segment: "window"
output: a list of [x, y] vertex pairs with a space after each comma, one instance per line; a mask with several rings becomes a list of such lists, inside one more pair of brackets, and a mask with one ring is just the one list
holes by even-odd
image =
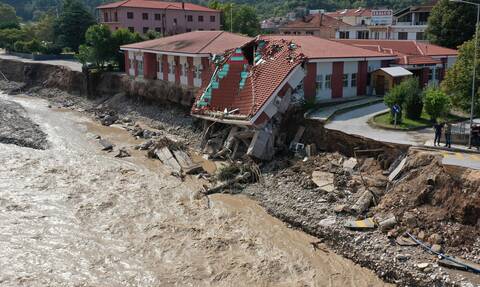
[[379, 38], [380, 40], [380, 33], [378, 32], [374, 32], [374, 39], [378, 40]]
[[138, 61], [137, 66], [137, 72], [139, 76], [142, 76], [143, 74], [144, 69], [143, 66], [143, 61]]
[[428, 79], [430, 82], [433, 78], [433, 69], [431, 68], [427, 71], [429, 71], [428, 74]]
[[202, 71], [201, 65], [196, 65], [194, 68], [194, 77], [198, 79], [202, 78], [201, 77], [201, 69]]
[[292, 33], [290, 31], [286, 31], [285, 30], [284, 35], [289, 35]]
[[156, 27], [155, 30], [156, 32], [161, 33], [161, 31], [162, 31], [160, 27]]
[[204, 29], [203, 28], [199, 28], [198, 31], [204, 31]]
[[128, 27], [128, 29], [131, 33], [135, 32], [135, 31], [134, 27]]
[[149, 31], [149, 27], [143, 27], [143, 32], [144, 34], [148, 32]]
[[184, 75], [184, 66], [183, 65], [179, 65], [179, 75], [182, 76]]
[[216, 17], [213, 15], [214, 16], [210, 16], [210, 22], [215, 22], [216, 21]]
[[190, 28], [186, 28], [186, 32], [191, 32], [193, 30]]
[[148, 20], [148, 13], [142, 13], [142, 19], [144, 20]]
[[325, 78], [325, 84], [324, 82], [325, 89], [331, 89], [331, 75], [326, 75]]
[[127, 18], [129, 19], [133, 19], [134, 17], [134, 13], [132, 12], [127, 12]]
[[398, 32], [398, 40], [407, 40], [408, 38], [408, 32]]
[[339, 34], [339, 38], [342, 39], [349, 39], [349, 31], [340, 31]]
[[163, 64], [161, 60], [161, 58], [157, 58], [157, 71], [158, 73], [162, 73], [163, 75]]
[[440, 80], [441, 75], [442, 71], [442, 68], [436, 68], [435, 77], [436, 80]]
[[313, 35], [315, 34], [311, 31], [306, 31], [306, 35]]
[[198, 22], [203, 22], [204, 20], [204, 19], [203, 15], [199, 15], [198, 18]]
[[316, 88], [317, 92], [323, 89], [323, 75], [317, 75], [316, 80]]
[[193, 22], [193, 16], [192, 15], [188, 15], [187, 17], [187, 21], [189, 22]]
[[352, 74], [351, 75], [351, 79], [350, 86], [352, 87], [356, 87], [357, 85], [357, 75], [358, 74], [354, 73]]
[[349, 75], [347, 74], [343, 74], [343, 87], [348, 87], [349, 81]]
[[117, 22], [118, 22], [118, 16], [117, 12], [114, 12], [114, 21]]
[[109, 22], [108, 15], [108, 14], [106, 11], [104, 14], [104, 22]]
[[177, 19], [175, 17], [173, 20], [174, 25], [178, 24], [177, 23]]
[[416, 40], [423, 40], [425, 39], [424, 34], [424, 32], [417, 32], [416, 35]]
[[369, 39], [369, 32], [368, 30], [366, 31], [357, 31], [357, 39]]
[[154, 19], [157, 21], [160, 21], [161, 19], [161, 14], [158, 14], [158, 13], [154, 15]]

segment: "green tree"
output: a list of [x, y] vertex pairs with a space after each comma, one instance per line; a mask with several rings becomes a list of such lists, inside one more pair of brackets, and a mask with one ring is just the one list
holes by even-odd
[[476, 9], [471, 5], [452, 2], [448, 0], [440, 0], [434, 7], [428, 20], [428, 26], [426, 31], [427, 39], [433, 43], [442, 46], [452, 48], [456, 48], [466, 41], [471, 39], [475, 32], [476, 18]]
[[18, 41], [28, 41], [32, 39], [32, 35], [31, 34], [27, 34], [25, 30], [21, 29], [1, 29], [0, 32], [0, 47], [9, 50], [13, 50], [14, 48], [14, 44]]
[[125, 62], [124, 55], [120, 50], [120, 46], [132, 43], [139, 42], [143, 40], [141, 36], [137, 33], [133, 33], [131, 32], [127, 29], [118, 29], [112, 33], [113, 46], [114, 54], [114, 60], [119, 66], [119, 70], [123, 71], [125, 67]]
[[239, 33], [251, 36], [257, 36], [260, 32], [260, 22], [255, 9], [252, 5], [247, 5], [243, 4], [239, 5], [235, 4], [232, 2], [223, 4], [218, 1], [214, 0], [209, 2], [209, 7], [215, 9], [222, 11], [222, 17], [221, 21], [222, 29], [226, 31], [231, 31], [235, 33]]
[[[453, 66], [449, 69], [448, 69], [444, 80], [441, 86], [443, 91], [452, 97], [452, 102], [454, 106], [466, 112], [470, 112], [472, 85], [473, 68], [474, 58], [474, 40], [465, 42], [461, 47], [460, 45], [458, 58]], [[477, 70], [475, 83], [476, 88], [474, 102], [475, 100], [475, 113], [480, 114], [480, 102], [478, 94], [478, 90], [480, 83], [480, 54], [476, 61], [477, 65]]]
[[89, 27], [85, 34], [86, 43], [83, 45], [81, 45], [79, 50], [81, 55], [79, 59], [83, 64], [88, 62], [92, 62], [101, 69], [105, 67], [106, 63], [112, 60], [115, 53], [112, 36], [110, 29], [105, 25], [100, 24]]
[[[405, 80], [399, 84], [393, 87], [384, 98], [385, 104], [391, 109], [394, 105], [398, 105], [402, 107], [402, 111], [397, 115], [397, 119], [400, 123], [403, 116], [403, 110], [407, 111], [406, 112], [407, 116], [414, 116], [417, 114], [413, 110], [411, 104], [416, 101], [414, 97], [420, 97], [420, 91], [418, 81], [418, 79], [412, 77]], [[394, 114], [391, 111], [392, 121]], [[406, 104], [408, 98], [408, 106]]]
[[13, 28], [19, 28], [19, 19], [16, 14], [15, 8], [7, 4], [0, 3], [0, 29]]
[[70, 48], [77, 52], [79, 46], [85, 42], [85, 33], [89, 27], [95, 23], [94, 19], [89, 11], [87, 11], [83, 4], [77, 0], [64, 0], [63, 9], [59, 17], [55, 22], [54, 29], [57, 43], [61, 46]]
[[56, 16], [51, 13], [46, 13], [39, 17], [39, 21], [35, 23], [33, 28], [35, 35], [36, 38], [42, 41], [51, 42], [52, 44], [55, 40], [55, 36], [54, 29]]
[[430, 87], [425, 90], [424, 95], [424, 105], [425, 111], [431, 118], [435, 123], [438, 118], [448, 115], [451, 105], [450, 97], [440, 89], [432, 87]]
[[401, 83], [406, 86], [406, 92], [403, 105], [407, 118], [414, 119], [416, 120], [421, 118], [422, 110], [423, 112], [423, 101], [422, 92], [419, 84], [419, 80], [416, 78], [410, 78]]

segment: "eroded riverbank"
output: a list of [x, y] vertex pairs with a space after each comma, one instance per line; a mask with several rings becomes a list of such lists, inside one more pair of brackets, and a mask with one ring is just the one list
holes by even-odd
[[254, 202], [246, 198], [223, 195], [212, 196], [210, 209], [205, 200], [195, 200], [192, 193], [197, 184], [192, 178], [183, 182], [167, 173], [157, 161], [149, 160], [140, 151], [125, 159], [115, 159], [112, 154], [101, 152], [95, 137], [101, 135], [119, 146], [133, 143], [129, 133], [116, 127], [102, 127], [88, 117], [76, 112], [48, 108], [48, 102], [41, 99], [21, 96], [12, 97], [3, 95], [2, 99], [15, 101], [24, 107], [28, 115], [47, 135], [49, 150], [36, 150], [9, 144], [0, 144], [0, 264], [0, 285], [5, 286], [387, 286], [371, 272], [325, 249], [314, 251], [310, 244], [317, 239], [288, 228], [278, 220], [268, 215]]

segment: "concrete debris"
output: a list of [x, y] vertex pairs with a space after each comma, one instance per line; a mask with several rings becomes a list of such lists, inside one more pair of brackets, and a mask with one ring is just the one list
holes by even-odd
[[105, 126], [109, 126], [113, 124], [118, 120], [118, 116], [114, 115], [107, 114], [109, 115], [106, 115], [100, 120], [101, 124]]
[[181, 167], [171, 152], [168, 147], [162, 147], [164, 148], [157, 149], [156, 148], [154, 152], [158, 159], [173, 172], [177, 174], [180, 174], [182, 169], [181, 168]]
[[421, 269], [419, 270], [424, 270], [430, 266], [430, 263], [428, 263], [424, 262], [426, 263], [421, 263], [417, 264], [417, 268]]
[[200, 172], [203, 171], [202, 165], [193, 162], [189, 155], [185, 152], [181, 150], [174, 150], [173, 153], [178, 163], [183, 171], [187, 174], [195, 174]]
[[152, 146], [154, 145], [154, 141], [153, 140], [149, 140], [147, 141], [146, 141], [141, 144], [136, 146], [135, 148], [139, 150], [147, 150]]
[[319, 221], [319, 225], [324, 227], [333, 226], [335, 223], [336, 225], [336, 217], [334, 216], [330, 216], [326, 218]]
[[442, 252], [442, 246], [438, 244], [433, 244], [431, 247], [431, 249], [433, 252], [440, 253]]
[[406, 156], [390, 174], [388, 178], [390, 182], [391, 181], [394, 181], [402, 171], [402, 170], [405, 165], [407, 161], [407, 157]]
[[372, 204], [374, 200], [374, 196], [372, 192], [368, 190], [364, 190], [361, 194], [361, 195], [352, 207], [352, 210], [356, 212], [356, 214], [361, 214], [368, 210], [369, 208]]
[[331, 192], [335, 190], [334, 181], [334, 174], [330, 173], [331, 172], [326, 172], [315, 170], [312, 174], [312, 179], [315, 184], [321, 189], [327, 192]]
[[353, 171], [356, 167], [358, 163], [356, 159], [354, 158], [349, 158], [349, 159], [343, 162], [343, 168], [349, 171]]

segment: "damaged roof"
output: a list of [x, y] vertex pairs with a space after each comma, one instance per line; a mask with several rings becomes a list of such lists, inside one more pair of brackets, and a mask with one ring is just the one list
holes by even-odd
[[118, 7], [137, 8], [158, 9], [179, 10], [197, 11], [212, 12], [220, 12], [220, 11], [203, 6], [185, 2], [184, 3], [180, 2], [171, 2], [151, 0], [127, 0], [121, 1], [106, 4], [98, 6], [97, 9], [120, 8]]
[[223, 31], [195, 31], [193, 32], [185, 33], [167, 37], [121, 46], [122, 49], [132, 49], [147, 50], [157, 52], [188, 53], [186, 54], [222, 54], [227, 50], [242, 46], [247, 43], [253, 40], [253, 38]]
[[359, 8], [357, 9], [346, 9], [340, 10], [333, 12], [328, 12], [327, 15], [337, 18], [346, 17], [371, 17], [372, 15], [372, 10], [370, 9], [363, 8]]

